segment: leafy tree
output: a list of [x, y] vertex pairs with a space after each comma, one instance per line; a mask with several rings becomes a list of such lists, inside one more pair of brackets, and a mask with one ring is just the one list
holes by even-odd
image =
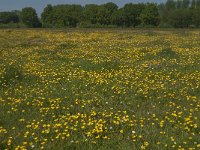
[[200, 27], [200, 17], [199, 13], [200, 11], [200, 7], [199, 7], [195, 9], [193, 9], [192, 16], [192, 22], [196, 27]]
[[106, 25], [110, 24], [110, 15], [108, 10], [102, 5], [103, 6], [99, 6], [98, 9], [97, 15], [96, 20], [97, 18], [97, 23], [104, 25]]
[[5, 23], [3, 24], [12, 23], [10, 22], [14, 23], [18, 23], [20, 21], [19, 17], [16, 12], [12, 11], [14, 12], [0, 12], [0, 23]]
[[161, 26], [168, 26], [168, 22], [169, 10], [168, 11], [164, 3], [160, 3], [162, 4], [158, 5], [158, 9], [160, 17], [160, 22]]
[[125, 9], [121, 8], [120, 9], [114, 12], [111, 17], [111, 21], [113, 25], [121, 26], [125, 26], [126, 25], [125, 22], [126, 24], [125, 20], [126, 22], [125, 18], [126, 20], [124, 10]]
[[87, 5], [86, 5], [83, 11], [83, 18], [85, 19], [82, 19], [86, 22], [88, 22], [92, 24], [96, 24], [98, 22], [98, 18], [97, 20], [99, 6], [95, 4], [89, 4]]
[[176, 7], [176, 2], [173, 0], [167, 0], [167, 2], [165, 4], [166, 9], [169, 11], [170, 10], [174, 10]]
[[68, 15], [69, 5], [56, 5], [58, 6], [54, 6], [53, 9], [52, 24], [54, 27], [61, 27], [70, 26], [70, 22], [72, 21], [72, 18], [71, 18], [69, 13]]
[[45, 21], [49, 27], [48, 23], [49, 23], [54, 27], [76, 27], [79, 22], [80, 24], [80, 22], [82, 18], [82, 6], [80, 5], [56, 5], [51, 8], [51, 6], [47, 6], [44, 10], [42, 14], [42, 20]]
[[191, 4], [191, 8], [194, 8], [192, 9], [196, 8], [196, 0], [192, 0]]
[[50, 27], [52, 25], [53, 21], [53, 9], [52, 5], [48, 4], [50, 5], [47, 5], [44, 9], [44, 10], [41, 15], [41, 17], [42, 23], [44, 27]]
[[176, 8], [178, 9], [182, 8], [183, 0], [177, 0], [176, 3]]
[[111, 24], [111, 17], [114, 12], [117, 11], [118, 7], [116, 4], [110, 2], [99, 6], [98, 8], [97, 17], [97, 21], [98, 23], [103, 25], [107, 25]]
[[196, 0], [196, 7], [200, 7], [200, 0]]
[[140, 17], [142, 25], [149, 25], [158, 26], [160, 22], [160, 19], [157, 5], [152, 3], [150, 3], [146, 5], [145, 8], [140, 15]]
[[140, 24], [141, 23], [140, 20], [141, 22], [140, 17], [139, 19], [141, 13], [145, 7], [145, 5], [143, 4], [135, 4], [129, 3], [130, 4], [126, 4], [124, 7], [125, 23], [125, 24], [127, 27], [132, 26], [134, 27]]
[[15, 10], [11, 11], [11, 12], [17, 15], [19, 19], [19, 23], [21, 20], [20, 15], [21, 11], [19, 10]]
[[172, 26], [176, 28], [182, 28], [189, 27], [192, 21], [192, 14], [190, 10], [191, 9], [177, 9], [179, 10], [175, 10], [172, 12], [171, 13], [169, 19], [170, 17], [169, 21]]
[[190, 2], [190, 0], [183, 0], [182, 4], [182, 8], [189, 8]]
[[83, 7], [81, 5], [77, 5], [73, 4], [74, 5], [70, 5], [67, 11], [69, 18], [68, 16], [69, 20], [69, 26], [72, 27], [76, 27], [81, 21], [83, 17], [83, 13], [82, 15], [83, 11]]
[[27, 8], [23, 8], [20, 15], [23, 23], [29, 27], [40, 27], [41, 25], [40, 21], [39, 20], [36, 12], [35, 9], [34, 9], [31, 7], [25, 7]]
[[111, 15], [116, 11], [118, 10], [118, 7], [115, 3], [109, 2], [103, 5], [103, 6], [108, 10]]
[[[48, 5], [45, 7], [43, 12], [41, 16], [42, 23], [44, 27], [68, 27], [85, 26], [89, 27], [95, 25], [113, 25], [130, 27], [134, 27], [140, 25], [146, 26], [150, 25], [155, 26], [162, 25], [166, 27], [172, 26], [175, 27], [180, 27], [199, 26], [199, 16], [200, 0], [167, 0], [166, 2], [159, 5], [152, 3], [141, 3], [135, 4], [131, 3], [125, 4], [123, 8], [118, 9], [118, 6], [114, 3], [110, 2], [102, 5], [90, 4], [86, 5], [83, 7], [80, 5], [55, 5], [57, 6]], [[37, 27], [39, 24], [39, 20], [36, 13], [34, 9], [29, 7], [23, 9], [21, 15], [21, 19], [27, 26], [32, 27]], [[8, 22], [9, 19], [6, 20], [5, 13], [0, 13], [0, 22]], [[10, 19], [14, 22], [14, 19]]]

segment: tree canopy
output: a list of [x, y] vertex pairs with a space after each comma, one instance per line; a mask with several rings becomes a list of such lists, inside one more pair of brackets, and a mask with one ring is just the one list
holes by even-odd
[[20, 11], [0, 12], [0, 23], [6, 24], [11, 22], [14, 23], [22, 22], [29, 27], [41, 27], [41, 23], [43, 27], [95, 27], [93, 26], [100, 27], [116, 26], [121, 27], [144, 27], [148, 26], [163, 27], [188, 28], [187, 27], [200, 27], [200, 0], [168, 0], [164, 3], [159, 4], [153, 3], [129, 3], [120, 8], [116, 4], [112, 2], [107, 3], [99, 5], [95, 4], [88, 4], [84, 6], [72, 4], [48, 5], [45, 7], [41, 15], [41, 19], [39, 19], [36, 12], [34, 8], [28, 7], [24, 8]]
[[31, 7], [25, 7], [27, 8], [23, 8], [20, 14], [22, 22], [29, 27], [39, 27], [41, 26], [36, 12], [35, 9], [34, 9]]
[[4, 23], [4, 24], [12, 22], [13, 23], [17, 23], [20, 21], [19, 17], [20, 18], [18, 14], [17, 15], [17, 11], [14, 11], [10, 12], [0, 12], [0, 23]]

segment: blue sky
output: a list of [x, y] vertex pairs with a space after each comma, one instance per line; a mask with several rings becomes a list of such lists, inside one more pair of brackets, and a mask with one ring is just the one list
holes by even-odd
[[20, 10], [25, 7], [31, 6], [32, 7], [36, 9], [39, 15], [41, 13], [44, 7], [48, 4], [54, 4], [52, 5], [61, 4], [79, 4], [84, 5], [90, 3], [90, 4], [93, 3], [100, 4], [108, 2], [113, 2], [117, 4], [117, 5], [121, 7], [122, 6], [126, 3], [134, 2], [132, 3], [139, 2], [155, 2], [159, 3], [164, 1], [166, 0], [0, 0], [0, 11]]

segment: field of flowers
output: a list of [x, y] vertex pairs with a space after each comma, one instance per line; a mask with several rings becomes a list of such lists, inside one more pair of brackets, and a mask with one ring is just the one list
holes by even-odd
[[14, 149], [18, 150], [27, 149], [101, 149], [179, 149], [200, 149], [200, 31], [196, 30], [159, 31], [119, 30], [94, 29], [52, 30], [0, 30], [0, 149]]

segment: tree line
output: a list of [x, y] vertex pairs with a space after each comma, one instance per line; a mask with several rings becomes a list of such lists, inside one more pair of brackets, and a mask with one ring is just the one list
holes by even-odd
[[0, 12], [0, 24], [18, 23], [22, 23], [28, 27], [46, 27], [50, 28], [67, 27], [127, 27], [173, 27], [177, 28], [194, 27], [200, 27], [200, 0], [167, 0], [167, 2], [159, 4], [153, 3], [139, 3], [135, 4], [131, 3], [126, 4], [120, 9], [115, 3], [111, 2], [104, 4], [100, 5], [94, 4], [88, 4], [84, 6], [72, 4], [71, 5], [67, 4], [53, 6], [49, 4], [44, 9], [39, 19], [35, 9], [31, 7], [24, 8], [20, 11]]

